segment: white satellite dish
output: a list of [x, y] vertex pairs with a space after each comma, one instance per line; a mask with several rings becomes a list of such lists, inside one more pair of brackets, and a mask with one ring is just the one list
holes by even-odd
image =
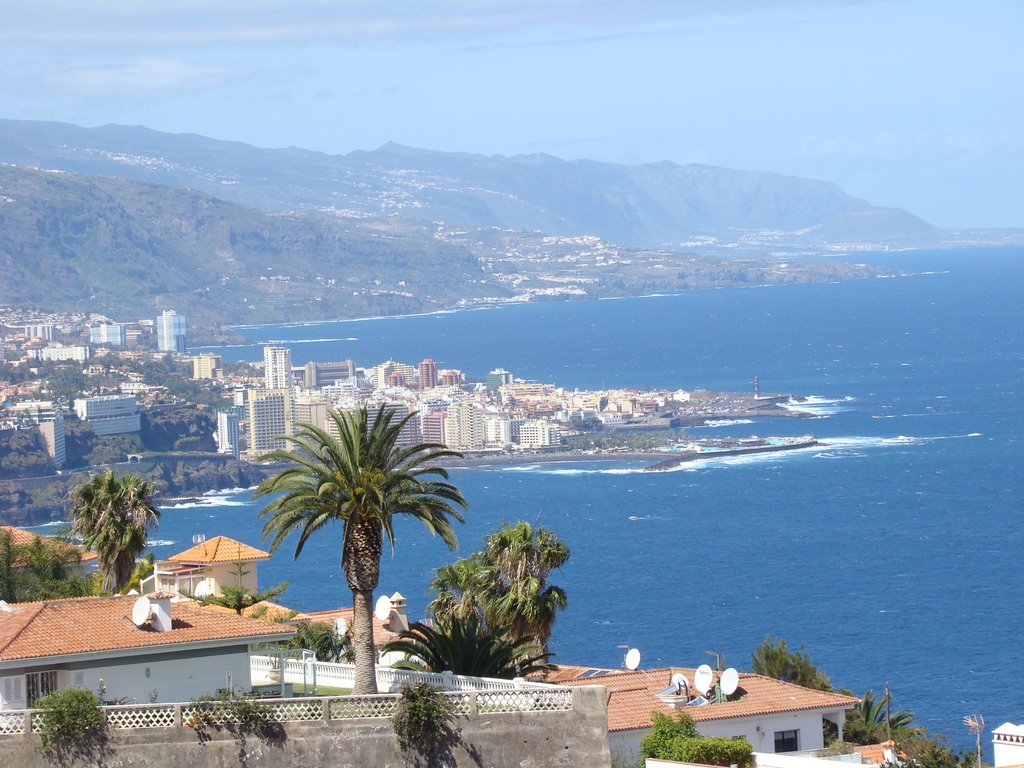
[[137, 599], [133, 606], [131, 616], [133, 623], [139, 628], [150, 619], [152, 608], [150, 600], [147, 597], [143, 596]]
[[383, 622], [387, 620], [390, 616], [392, 608], [390, 598], [385, 595], [381, 595], [377, 600], [375, 604], [374, 614], [377, 619]]
[[670, 679], [671, 684], [679, 688], [685, 687], [688, 688], [689, 686], [686, 678], [684, 674], [680, 673], [674, 673]]
[[694, 686], [700, 693], [706, 695], [712, 687], [714, 674], [710, 666], [706, 664], [702, 664], [697, 669], [694, 676]]
[[334, 631], [337, 636], [344, 637], [347, 635], [349, 627], [347, 620], [343, 617], [338, 617], [334, 623]]
[[721, 691], [726, 696], [730, 696], [737, 690], [739, 681], [738, 671], [734, 668], [727, 668], [722, 674], [720, 680]]
[[625, 667], [630, 670], [635, 670], [639, 667], [641, 659], [641, 654], [638, 648], [630, 648], [626, 654], [625, 659]]
[[208, 581], [204, 580], [196, 587], [194, 594], [195, 598], [202, 598], [210, 596], [213, 594], [213, 589], [211, 585]]

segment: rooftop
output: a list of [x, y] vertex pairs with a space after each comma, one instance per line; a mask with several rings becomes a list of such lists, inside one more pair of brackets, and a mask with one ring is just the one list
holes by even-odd
[[7, 610], [0, 610], [0, 663], [26, 659], [236, 639], [243, 642], [285, 639], [292, 634], [293, 628], [248, 618], [206, 610], [187, 603], [174, 603], [172, 610], [172, 628], [165, 632], [158, 632], [149, 621], [137, 627], [132, 620], [132, 609], [137, 598], [133, 596], [77, 598], [11, 605]]
[[589, 685], [601, 685], [607, 689], [608, 718], [608, 732], [632, 730], [650, 727], [652, 710], [668, 714], [678, 710], [687, 711], [696, 723], [806, 710], [844, 710], [855, 706], [859, 700], [854, 697], [815, 690], [752, 673], [739, 673], [739, 688], [729, 701], [698, 706], [673, 707], [659, 698], [658, 693], [670, 686], [672, 674], [683, 673], [692, 682], [696, 669], [675, 667], [633, 671], [574, 666], [560, 666], [543, 677], [544, 682], [573, 687]]
[[[11, 538], [11, 543], [15, 546], [30, 545], [41, 539], [45, 545], [60, 553], [66, 553], [68, 561], [76, 561], [84, 563], [95, 561], [98, 557], [97, 553], [58, 539], [39, 535], [33, 532], [11, 526], [0, 526], [0, 531], [10, 532]], [[25, 564], [19, 560], [14, 563], [15, 568]]]
[[[353, 608], [339, 608], [330, 610], [302, 613], [297, 614], [291, 620], [296, 622], [303, 621], [333, 624], [339, 618], [344, 618], [351, 630], [353, 623]], [[372, 616], [373, 628], [373, 640], [375, 645], [379, 646], [398, 639], [399, 635], [397, 631], [391, 630], [390, 619], [386, 622], [380, 621], [376, 616]]]
[[207, 564], [244, 562], [270, 558], [270, 553], [224, 536], [217, 536], [200, 543], [185, 551], [171, 556], [167, 561], [178, 563], [202, 563]]

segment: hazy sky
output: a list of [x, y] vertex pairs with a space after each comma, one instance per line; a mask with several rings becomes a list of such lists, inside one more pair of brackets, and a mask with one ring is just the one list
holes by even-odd
[[827, 179], [876, 204], [903, 207], [941, 226], [1024, 226], [1024, 3], [1019, 0], [794, 1], [790, 0], [298, 0], [0, 0], [0, 117], [65, 121], [90, 126], [108, 123], [139, 124], [169, 132], [190, 132], [268, 147], [299, 146], [331, 153], [374, 148], [389, 140], [423, 148], [508, 155], [533, 152], [627, 163], [658, 161], [693, 162]]

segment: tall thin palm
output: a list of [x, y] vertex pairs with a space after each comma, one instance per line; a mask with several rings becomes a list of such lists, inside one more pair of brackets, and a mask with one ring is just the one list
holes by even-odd
[[547, 651], [547, 643], [558, 613], [567, 606], [567, 597], [560, 587], [546, 585], [551, 571], [562, 566], [570, 555], [569, 547], [550, 530], [539, 526], [535, 528], [525, 521], [519, 521], [513, 524], [507, 524], [487, 538], [483, 554], [484, 561], [497, 571], [499, 586], [498, 595], [488, 604], [488, 621], [495, 625], [510, 625], [513, 638], [533, 637], [541, 651]]
[[401, 514], [420, 520], [432, 534], [438, 535], [452, 550], [458, 546], [451, 520], [464, 520], [459, 509], [467, 506], [459, 489], [448, 481], [448, 473], [436, 460], [461, 455], [440, 445], [427, 443], [404, 447], [399, 444], [400, 433], [413, 414], [394, 421], [393, 412], [381, 406], [372, 420], [365, 406], [351, 412], [330, 411], [329, 418], [336, 437], [315, 425], [299, 424], [295, 434], [286, 438], [292, 449], [270, 452], [262, 459], [284, 462], [290, 466], [260, 484], [255, 496], [274, 496], [259, 514], [266, 519], [263, 532], [275, 551], [292, 532], [299, 533], [294, 554], [296, 559], [311, 536], [332, 521], [342, 523], [341, 566], [353, 595], [353, 643], [356, 661], [355, 693], [376, 693], [375, 662], [371, 617], [373, 593], [378, 584], [384, 537], [394, 549], [394, 516]]
[[116, 478], [111, 470], [94, 478], [73, 490], [72, 533], [82, 537], [85, 546], [97, 552], [103, 590], [112, 594], [121, 591], [130, 580], [135, 566], [137, 555], [144, 550], [149, 528], [158, 525], [159, 513], [153, 503], [154, 485], [140, 476], [128, 474]]

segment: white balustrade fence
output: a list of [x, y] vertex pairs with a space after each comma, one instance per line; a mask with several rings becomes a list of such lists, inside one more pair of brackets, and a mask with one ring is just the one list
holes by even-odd
[[[257, 705], [266, 708], [274, 722], [326, 722], [345, 719], [390, 718], [394, 715], [399, 697], [396, 693], [365, 696], [319, 697], [256, 700]], [[533, 687], [497, 690], [447, 691], [442, 694], [452, 699], [456, 713], [468, 716], [501, 713], [569, 711], [573, 709], [573, 690], [555, 686]], [[215, 701], [202, 703], [157, 704], [105, 706], [101, 708], [110, 729], [161, 728], [191, 727], [201, 723], [217, 726], [230, 722], [230, 713]], [[44, 712], [37, 710], [0, 710], [0, 736], [25, 734], [28, 727], [32, 733], [40, 733]]]
[[[253, 655], [250, 659], [252, 678], [290, 683], [316, 684], [336, 688], [353, 688], [355, 679], [355, 664], [326, 662]], [[527, 689], [548, 689], [558, 687], [547, 684], [531, 682], [457, 675], [445, 673], [418, 672], [376, 665], [376, 675], [378, 690], [397, 693], [403, 684], [426, 683], [446, 691], [513, 691]]]

